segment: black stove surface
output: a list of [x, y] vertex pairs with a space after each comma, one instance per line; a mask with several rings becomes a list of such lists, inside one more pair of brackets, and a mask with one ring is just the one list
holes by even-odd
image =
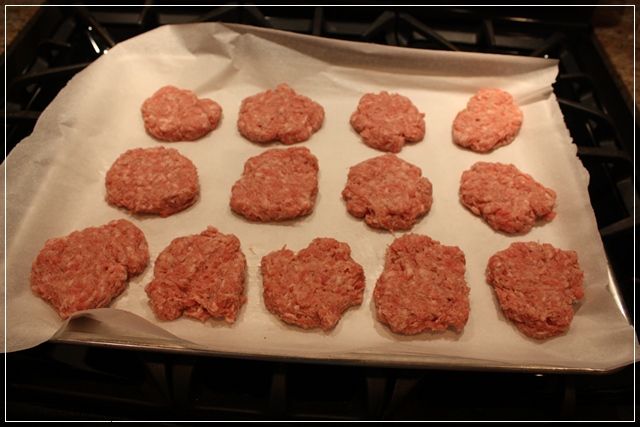
[[634, 416], [633, 371], [631, 366], [609, 375], [575, 375], [448, 371], [380, 368], [272, 362], [178, 355], [59, 344], [45, 344], [30, 350], [9, 354], [7, 360], [7, 416], [9, 420], [71, 419], [80, 420], [353, 420], [632, 420]]
[[[150, 420], [235, 419], [352, 420], [372, 419], [467, 420], [633, 420], [635, 413], [633, 365], [606, 376], [419, 370], [273, 362], [181, 355], [47, 343], [36, 348], [7, 355], [6, 415], [9, 420], [32, 419], [146, 419]], [[234, 22], [342, 39], [416, 48], [453, 50], [550, 57], [560, 59], [560, 71], [554, 89], [580, 157], [591, 176], [589, 192], [610, 264], [629, 311], [633, 313], [635, 281], [633, 263], [634, 231], [634, 108], [618, 87], [588, 23], [594, 8], [584, 7], [536, 8], [368, 7], [264, 7], [260, 6], [162, 7], [150, 2], [144, 7], [42, 7], [6, 53], [6, 152], [31, 133], [38, 116], [70, 78], [119, 42], [165, 24], [212, 21]]]

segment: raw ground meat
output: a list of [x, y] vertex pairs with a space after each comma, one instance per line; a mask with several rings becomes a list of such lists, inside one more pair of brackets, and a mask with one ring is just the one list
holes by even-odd
[[134, 213], [149, 214], [158, 214], [164, 217], [180, 211], [190, 206], [197, 200], [199, 193], [199, 184], [197, 171], [195, 165], [176, 150], [158, 147], [145, 149], [141, 148], [129, 150], [120, 156], [114, 163], [106, 175], [107, 202], [116, 206], [125, 208]]
[[392, 154], [386, 154], [362, 162], [350, 168], [347, 183], [342, 193], [349, 213], [358, 218], [364, 218], [365, 222], [372, 227], [390, 230], [403, 230], [411, 228], [416, 222], [430, 210], [432, 203], [432, 186], [429, 180], [423, 177], [421, 169], [403, 160]]
[[233, 211], [251, 220], [265, 222], [291, 219], [310, 214], [314, 208], [318, 187], [318, 160], [307, 148], [289, 148], [287, 149], [270, 149], [257, 156], [248, 159], [245, 165], [242, 177], [232, 187], [230, 206]]
[[530, 175], [522, 173], [514, 165], [497, 163], [478, 162], [462, 174], [461, 183], [459, 192], [461, 203], [476, 215], [483, 217], [494, 230], [510, 233], [526, 233], [531, 229], [537, 220], [551, 221], [555, 216], [554, 208], [556, 195], [554, 191], [539, 184]]
[[425, 125], [424, 116], [407, 97], [397, 94], [391, 94], [384, 91], [378, 94], [369, 93], [364, 95], [360, 100], [357, 110], [352, 114], [350, 122], [355, 131], [359, 133], [364, 143], [379, 150], [398, 153], [407, 142], [417, 142], [422, 140], [425, 134]]
[[66, 318], [77, 311], [105, 307], [126, 289], [128, 279], [143, 272], [149, 262], [149, 252], [147, 243], [143, 232], [129, 221], [120, 219], [99, 227], [92, 227], [71, 233], [67, 236], [48, 240], [32, 264], [31, 277], [31, 286], [34, 293], [52, 305], [61, 317]]
[[304, 96], [298, 94], [286, 84], [280, 84], [273, 90], [268, 90], [249, 97], [242, 101], [237, 124], [239, 132], [248, 140], [259, 143], [267, 143], [277, 141], [287, 145], [308, 140], [322, 125], [324, 118], [324, 109], [319, 104]]
[[504, 315], [513, 322], [518, 329], [527, 336], [537, 339], [544, 339], [562, 334], [568, 330], [574, 315], [573, 304], [584, 297], [583, 282], [583, 273], [579, 266], [576, 252], [558, 249], [549, 244], [542, 244], [534, 242], [518, 242], [511, 244], [508, 248], [493, 255], [489, 260], [486, 272], [487, 282], [493, 286]]
[[478, 152], [487, 152], [510, 143], [514, 140], [521, 127], [524, 115], [509, 93], [498, 89], [480, 89], [469, 101], [465, 109], [458, 113], [454, 121], [452, 131], [454, 143], [460, 146]]
[[199, 99], [192, 91], [177, 88], [173, 86], [165, 86], [160, 89], [144, 102], [141, 109], [145, 128], [150, 135], [159, 140], [171, 142], [178, 141], [194, 141], [208, 134], [218, 126], [222, 115], [222, 109], [217, 103], [210, 99]]
[[376, 284], [374, 294], [377, 316], [382, 323], [387, 324], [394, 333], [412, 335], [427, 331], [442, 331], [451, 328], [458, 332], [462, 331], [468, 319], [470, 309], [468, 296], [469, 290], [465, 280], [465, 255], [458, 247], [443, 245], [427, 236], [408, 234], [396, 239], [387, 249], [384, 269]]
[[174, 239], [160, 254], [155, 262], [154, 279], [146, 287], [150, 305], [156, 316], [162, 320], [173, 320], [184, 315], [204, 321], [210, 318], [223, 319], [229, 323], [235, 322], [239, 310], [246, 301], [244, 294], [246, 270], [246, 261], [240, 247], [240, 242], [234, 234], [224, 235], [215, 228], [209, 227], [199, 234]]
[[362, 303], [365, 277], [362, 267], [351, 258], [349, 245], [330, 238], [315, 238], [308, 247], [295, 254], [290, 250], [282, 249], [271, 253], [262, 258], [261, 269], [263, 280], [263, 297], [268, 310], [287, 323], [307, 329], [320, 328], [326, 331], [335, 327], [342, 315], [348, 308]]

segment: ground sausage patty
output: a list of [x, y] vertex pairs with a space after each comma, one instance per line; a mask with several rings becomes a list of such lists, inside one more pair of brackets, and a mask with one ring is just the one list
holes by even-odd
[[392, 154], [386, 154], [362, 162], [350, 168], [347, 183], [342, 193], [349, 213], [358, 218], [364, 218], [365, 222], [372, 227], [390, 230], [403, 230], [411, 228], [416, 222], [430, 210], [432, 203], [432, 186], [429, 180], [422, 176], [421, 169], [403, 160]]
[[557, 194], [552, 190], [543, 186], [534, 180], [530, 175], [522, 173], [514, 165], [497, 163], [478, 162], [462, 174], [459, 194], [462, 204], [476, 215], [483, 217], [494, 230], [510, 233], [526, 233], [531, 229], [537, 220], [551, 221], [555, 216], [554, 207]]
[[521, 127], [524, 115], [509, 93], [499, 89], [480, 89], [469, 101], [466, 108], [458, 113], [453, 123], [453, 142], [460, 146], [478, 152], [487, 152], [510, 143], [514, 140]]
[[307, 329], [318, 328], [329, 330], [335, 327], [342, 315], [348, 308], [362, 303], [365, 277], [362, 267], [351, 258], [349, 245], [330, 238], [315, 238], [309, 246], [296, 254], [289, 249], [274, 251], [262, 258], [261, 269], [263, 280], [263, 296], [267, 309], [287, 323]]
[[407, 97], [397, 94], [391, 94], [384, 91], [377, 94], [369, 93], [362, 96], [356, 111], [352, 114], [350, 122], [355, 131], [359, 133], [364, 143], [379, 150], [398, 153], [407, 142], [417, 142], [422, 140], [425, 134], [425, 125], [424, 116]]
[[200, 138], [208, 134], [218, 126], [222, 115], [222, 109], [217, 103], [210, 99], [199, 99], [192, 91], [177, 88], [173, 86], [165, 86], [157, 91], [143, 103], [141, 110], [146, 131], [155, 138], [162, 141], [192, 141]]
[[143, 272], [149, 262], [149, 252], [147, 243], [143, 232], [129, 221], [120, 219], [99, 227], [92, 227], [71, 233], [67, 236], [48, 240], [32, 264], [31, 277], [31, 287], [34, 293], [51, 304], [61, 317], [65, 318], [78, 311], [96, 308], [107, 307], [111, 301], [125, 290], [128, 279]]
[[311, 213], [314, 207], [318, 188], [318, 160], [307, 148], [289, 148], [287, 149], [270, 149], [246, 161], [242, 177], [233, 185], [230, 203], [231, 209], [235, 212], [251, 220], [264, 222], [269, 221], [277, 221], [296, 218]]
[[574, 315], [573, 304], [584, 297], [583, 282], [583, 273], [579, 266], [576, 252], [558, 249], [549, 244], [542, 244], [534, 242], [517, 242], [512, 244], [505, 250], [498, 252], [489, 259], [486, 274], [488, 283], [493, 286], [499, 303], [505, 316], [524, 334], [535, 339], [545, 339], [567, 332]]
[[324, 118], [324, 110], [321, 105], [304, 96], [298, 94], [286, 84], [280, 84], [275, 89], [265, 91], [249, 97], [242, 101], [237, 124], [239, 132], [248, 140], [259, 143], [265, 143], [277, 141], [287, 145], [308, 140], [322, 125]]
[[113, 205], [127, 209], [133, 213], [152, 214], [158, 214], [164, 217], [180, 211], [190, 206], [196, 201], [199, 194], [199, 184], [197, 170], [193, 163], [174, 149], [167, 149], [163, 147], [145, 149], [141, 148], [129, 150], [120, 156], [111, 167], [106, 175], [107, 202]]
[[374, 294], [377, 316], [382, 323], [387, 324], [394, 333], [412, 335], [427, 331], [441, 331], [451, 328], [459, 332], [463, 329], [468, 319], [470, 309], [468, 296], [469, 290], [465, 280], [465, 255], [458, 247], [443, 245], [427, 236], [408, 234], [396, 239], [387, 249], [384, 269], [376, 284]]
[[246, 267], [245, 257], [240, 248], [240, 242], [236, 236], [223, 234], [213, 227], [209, 227], [199, 234], [174, 239], [160, 254], [155, 263], [154, 278], [146, 287], [150, 305], [156, 316], [162, 320], [173, 320], [184, 315], [204, 321], [210, 318], [223, 319], [229, 323], [235, 322], [239, 310], [246, 301], [244, 294]]

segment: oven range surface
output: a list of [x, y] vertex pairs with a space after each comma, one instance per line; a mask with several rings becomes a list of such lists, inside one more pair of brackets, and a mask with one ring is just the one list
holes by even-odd
[[[274, 362], [102, 348], [48, 342], [37, 348], [7, 355], [7, 418], [12, 419], [216, 419], [491, 419], [629, 419], [633, 417], [632, 366], [605, 376], [527, 374], [344, 366], [325, 364]], [[561, 71], [554, 88], [579, 155], [591, 175], [590, 194], [611, 267], [627, 308], [632, 312], [634, 279], [630, 252], [633, 241], [633, 115], [607, 69], [589, 27], [566, 18], [572, 14], [588, 16], [592, 10], [571, 8], [551, 14], [535, 9], [527, 19], [505, 16], [505, 9], [397, 8], [291, 8], [226, 6], [215, 8], [135, 8], [43, 7], [7, 53], [7, 151], [30, 132], [40, 113], [72, 76], [117, 43], [163, 24], [210, 21], [236, 22], [328, 37], [421, 48], [486, 52], [559, 58]]]

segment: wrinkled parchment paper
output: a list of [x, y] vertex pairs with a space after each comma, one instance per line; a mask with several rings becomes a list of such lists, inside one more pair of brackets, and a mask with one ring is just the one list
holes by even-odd
[[[557, 61], [494, 55], [415, 50], [316, 38], [243, 26], [210, 23], [162, 27], [118, 45], [72, 79], [41, 116], [33, 133], [13, 150], [4, 165], [7, 175], [6, 339], [8, 352], [32, 347], [53, 337], [135, 344], [163, 345], [224, 353], [361, 361], [408, 361], [412, 363], [478, 367], [498, 365], [610, 369], [633, 362], [634, 334], [610, 295], [606, 260], [587, 192], [588, 174], [580, 163], [551, 88], [558, 71]], [[409, 97], [426, 116], [427, 132], [423, 142], [406, 146], [398, 156], [420, 167], [433, 184], [434, 203], [430, 213], [411, 230], [461, 248], [466, 254], [471, 313], [463, 333], [424, 334], [410, 337], [395, 335], [377, 321], [371, 295], [382, 269], [386, 247], [399, 235], [373, 230], [347, 213], [340, 196], [350, 166], [382, 153], [364, 145], [349, 124], [349, 118], [364, 92], [393, 91]], [[248, 261], [247, 302], [233, 326], [220, 321], [201, 322], [185, 318], [170, 322], [156, 321], [148, 305], [144, 287], [152, 279], [152, 263], [108, 309], [93, 310], [64, 324], [51, 307], [31, 293], [29, 282], [30, 265], [47, 239], [120, 218], [128, 218], [146, 233], [152, 260], [176, 237], [199, 233], [209, 225], [238, 236]], [[255, 224], [231, 213], [229, 206], [230, 187], [240, 177], [245, 160], [269, 148], [243, 139], [235, 127], [241, 99], [284, 82], [323, 105], [327, 114], [322, 129], [303, 145], [319, 158], [319, 194], [314, 212], [306, 218], [279, 224]], [[305, 331], [285, 324], [268, 312], [263, 304], [259, 266], [262, 255], [285, 246], [297, 251], [321, 235], [350, 243], [353, 258], [366, 269], [366, 290], [362, 306], [348, 310], [333, 332]], [[501, 313], [484, 273], [489, 256], [516, 241], [548, 242], [560, 248], [576, 250], [585, 273], [585, 295], [567, 335], [540, 342], [524, 337]], [[162, 145], [174, 147], [197, 164], [202, 196], [195, 206], [170, 217], [135, 217], [105, 203], [104, 176], [113, 161], [127, 149]], [[499, 234], [459, 204], [458, 189], [461, 173], [477, 161], [510, 162], [557, 192], [557, 218], [521, 237]], [[499, 87], [513, 94], [524, 112], [524, 124], [514, 143], [485, 155], [459, 149], [451, 141], [451, 122], [473, 93], [481, 87]], [[215, 99], [223, 108], [221, 127], [197, 142], [160, 143], [145, 133], [139, 108], [144, 100], [167, 83], [195, 91], [199, 96]]]

